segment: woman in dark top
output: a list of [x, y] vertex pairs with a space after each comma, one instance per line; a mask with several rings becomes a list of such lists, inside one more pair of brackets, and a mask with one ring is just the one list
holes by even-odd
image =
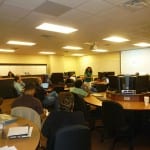
[[93, 70], [92, 72], [92, 67], [88, 67], [85, 69], [84, 76], [84, 83], [88, 86], [89, 90], [91, 85], [90, 84], [92, 80], [92, 76]]
[[53, 150], [54, 137], [56, 133], [60, 128], [70, 125], [79, 124], [83, 124], [85, 123], [84, 116], [82, 112], [73, 112], [74, 103], [74, 99], [73, 95], [69, 92], [61, 92], [59, 95], [59, 99], [60, 111], [57, 111], [53, 112], [49, 115], [44, 123], [42, 130], [42, 132], [43, 136], [47, 138], [47, 144], [46, 149], [49, 150], [49, 149]]

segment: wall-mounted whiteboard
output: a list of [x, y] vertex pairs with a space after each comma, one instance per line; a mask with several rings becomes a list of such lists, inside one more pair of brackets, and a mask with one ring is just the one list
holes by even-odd
[[8, 71], [10, 71], [14, 73], [16, 75], [35, 75], [42, 74], [46, 74], [47, 70], [47, 65], [45, 64], [0, 64], [0, 76], [6, 76], [8, 75]]
[[121, 53], [121, 74], [136, 74], [134, 73], [139, 72], [141, 74], [150, 74], [150, 48], [146, 48], [148, 49], [139, 49], [135, 50], [123, 51]]

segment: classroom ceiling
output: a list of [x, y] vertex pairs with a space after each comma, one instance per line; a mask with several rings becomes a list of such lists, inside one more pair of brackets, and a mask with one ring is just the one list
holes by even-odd
[[[70, 55], [73, 53], [96, 54], [98, 54], [91, 51], [91, 48], [94, 43], [98, 48], [102, 49], [106, 49], [110, 52], [134, 49], [138, 48], [132, 44], [140, 42], [146, 42], [150, 43], [150, 0], [0, 0], [0, 49], [4, 48], [16, 50], [15, 54], [38, 54], [39, 51], [53, 51], [60, 55]], [[39, 25], [44, 22], [51, 23], [77, 28], [79, 30], [70, 34], [65, 34], [35, 29], [35, 27]], [[102, 40], [102, 39], [112, 35], [117, 35], [122, 36], [130, 40], [123, 43], [114, 43]], [[16, 40], [34, 42], [37, 44], [31, 47], [14, 45], [9, 45], [5, 43], [9, 40]], [[83, 49], [79, 51], [66, 50], [61, 47], [71, 45], [83, 47]]]

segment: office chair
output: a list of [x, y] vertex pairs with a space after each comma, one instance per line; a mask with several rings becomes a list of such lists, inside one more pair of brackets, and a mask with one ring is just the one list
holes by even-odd
[[11, 115], [16, 116], [22, 117], [31, 121], [36, 124], [39, 128], [40, 130], [41, 128], [41, 118], [39, 114], [34, 110], [32, 108], [20, 106], [18, 106], [11, 109]]
[[[133, 131], [130, 125], [127, 121], [125, 116], [125, 112], [122, 106], [118, 103], [113, 101], [106, 100], [102, 102], [102, 117], [104, 125], [104, 134], [106, 133], [110, 136], [113, 137], [113, 142], [111, 148], [111, 150], [113, 150], [114, 149], [116, 144], [118, 141], [124, 139], [122, 138], [127, 138], [129, 142], [129, 149], [132, 150], [133, 150]], [[104, 139], [104, 135], [103, 136]]]
[[91, 150], [91, 143], [90, 132], [89, 128], [83, 125], [70, 125], [72, 126], [67, 126], [58, 130], [56, 133], [56, 136], [54, 142], [55, 140], [54, 145], [54, 150]]
[[88, 124], [88, 125], [90, 129], [94, 129], [95, 127], [95, 123], [97, 120], [101, 120], [100, 114], [100, 112], [101, 114], [100, 109], [91, 110], [90, 105], [87, 104], [82, 97], [77, 94], [73, 93], [74, 97], [74, 111], [82, 111], [84, 114], [85, 119]]

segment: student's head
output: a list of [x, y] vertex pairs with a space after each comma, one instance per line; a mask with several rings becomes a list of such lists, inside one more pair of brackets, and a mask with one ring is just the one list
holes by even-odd
[[42, 81], [41, 77], [38, 77], [37, 80], [37, 84], [41, 85]]
[[74, 97], [72, 93], [68, 92], [60, 92], [59, 95], [58, 99], [59, 99], [60, 110], [69, 112], [73, 111], [74, 103]]
[[28, 95], [32, 95], [32, 97], [35, 93], [35, 84], [32, 82], [30, 82], [26, 84], [24, 89], [24, 93]]
[[74, 85], [75, 85], [76, 88], [81, 88], [81, 87], [83, 83], [83, 81], [79, 79], [77, 80], [76, 80]]
[[85, 73], [89, 72], [92, 73], [92, 67], [88, 67], [85, 69]]
[[15, 76], [14, 79], [16, 82], [20, 82], [21, 80], [21, 76]]

